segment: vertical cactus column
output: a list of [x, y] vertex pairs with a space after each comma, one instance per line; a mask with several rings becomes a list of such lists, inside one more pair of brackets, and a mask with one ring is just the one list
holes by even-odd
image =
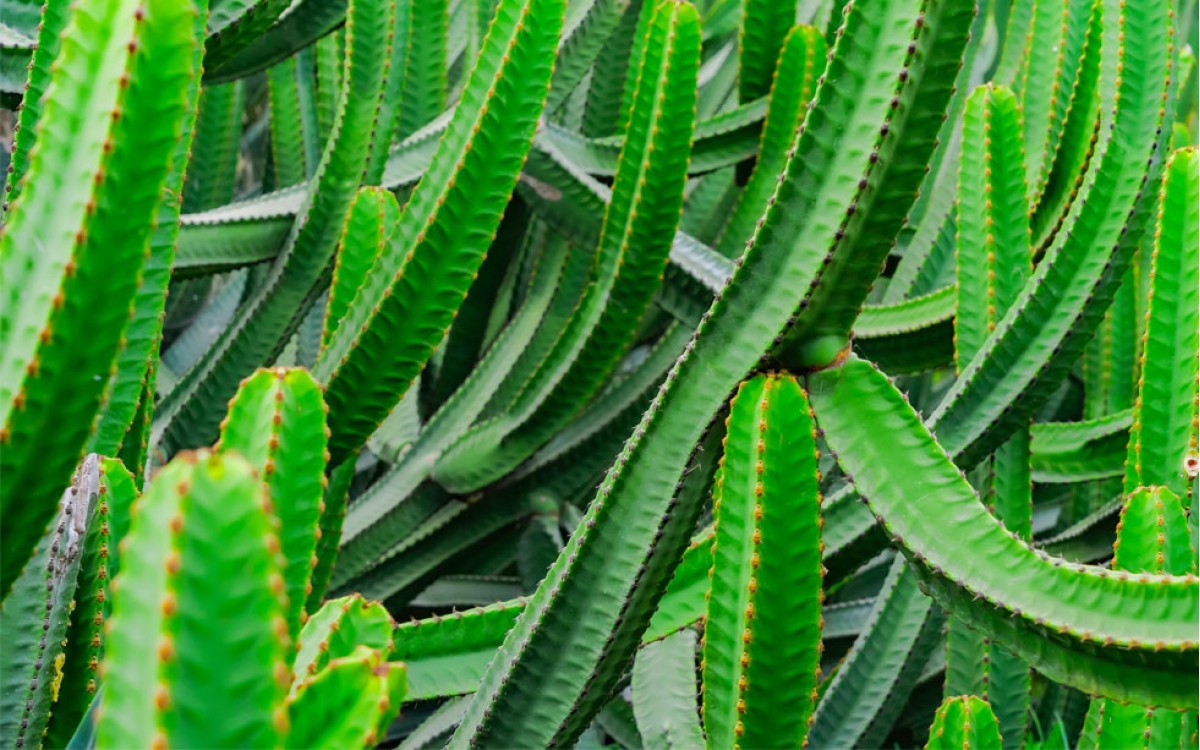
[[724, 452], [715, 483], [712, 583], [708, 598], [703, 647], [703, 716], [708, 748], [799, 746], [804, 742], [815, 702], [820, 655], [822, 583], [819, 476], [814, 428], [806, 397], [794, 377], [786, 375], [759, 375], [744, 383], [731, 403]]
[[[1021, 115], [1015, 96], [1007, 88], [988, 85], [975, 90], [967, 100], [963, 120], [963, 140], [958, 189], [957, 230], [957, 292], [955, 326], [956, 361], [960, 372], [970, 363], [1020, 294], [1031, 273], [1030, 232]], [[1029, 704], [1030, 674], [1026, 663], [974, 631], [964, 620], [951, 619], [947, 635], [946, 696], [972, 694], [991, 702], [1008, 747], [1018, 748], [1024, 740]], [[1031, 537], [1032, 500], [1029, 427], [1020, 429], [975, 471], [976, 487], [991, 510], [1011, 532], [1027, 540]]]
[[121, 546], [122, 571], [113, 582], [113, 608], [102, 671], [104, 691], [98, 713], [96, 732], [98, 747], [268, 747], [281, 745], [289, 726], [285, 700], [290, 679], [291, 642], [286, 618], [287, 598], [279, 546], [267, 494], [253, 468], [241, 456], [201, 453], [184, 455], [160, 471], [136, 507], [130, 532]]
[[6, 521], [0, 556], [0, 598], [6, 595], [54, 511], [54, 500], [67, 485], [101, 401], [139, 283], [149, 238], [189, 101], [164, 92], [187, 92], [194, 76], [193, 62], [197, 45], [194, 4], [175, 0], [90, 1], [77, 3], [64, 33], [69, 40], [56, 59], [37, 127], [38, 146], [31, 150], [20, 194], [9, 209], [0, 244], [0, 275], [5, 279], [5, 294], [0, 300], [0, 444], [0, 512]]
[[310, 579], [317, 562], [318, 524], [322, 510], [327, 454], [327, 431], [321, 389], [306, 370], [277, 368], [272, 370], [260, 370], [244, 381], [230, 404], [217, 448], [221, 453], [234, 452], [247, 459], [265, 484], [272, 512], [279, 520], [279, 535], [284, 561], [283, 575], [288, 603], [288, 636], [294, 640], [306, 618], [305, 603], [312, 589]]

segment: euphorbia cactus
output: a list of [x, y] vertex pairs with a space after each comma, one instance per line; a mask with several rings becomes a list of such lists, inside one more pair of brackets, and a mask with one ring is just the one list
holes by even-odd
[[0, 33], [0, 104], [12, 108], [0, 246], [0, 646], [0, 745], [15, 747], [560, 747], [1048, 747], [1196, 746], [1199, 586], [1195, 573], [1200, 302], [1194, 3], [1180, 0], [126, 0], [5, 0]]

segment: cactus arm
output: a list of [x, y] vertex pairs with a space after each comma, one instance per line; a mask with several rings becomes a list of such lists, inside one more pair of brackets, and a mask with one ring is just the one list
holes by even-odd
[[1100, 109], [1099, 93], [1098, 89], [1102, 35], [1101, 3], [1097, 1], [1093, 5], [1079, 72], [1071, 91], [1061, 135], [1052, 165], [1036, 201], [1031, 219], [1034, 247], [1040, 251], [1047, 247], [1065, 220], [1070, 207], [1081, 187], [1096, 143]]
[[325, 411], [320, 388], [306, 370], [276, 368], [272, 370], [260, 370], [245, 380], [230, 403], [216, 451], [238, 453], [250, 463], [264, 482], [273, 511], [279, 521], [278, 533], [284, 564], [282, 572], [288, 604], [287, 615], [289, 637], [294, 640], [306, 617], [305, 606], [314, 565], [323, 492], [327, 481], [324, 474], [326, 455]]
[[854, 345], [859, 351], [886, 371], [894, 374], [926, 371], [951, 363], [954, 357], [954, 318], [956, 295], [954, 286], [947, 286], [933, 292], [908, 299], [894, 304], [866, 305], [854, 323]]
[[863, 747], [880, 745], [916, 683], [944, 621], [931, 600], [920, 591], [917, 578], [901, 557], [891, 564], [888, 576], [871, 612], [851, 650], [823, 690], [809, 736], [809, 743], [815, 747]]
[[1079, 72], [1092, 9], [1088, 2], [1071, 2], [1067, 0], [1039, 0], [1035, 5], [1020, 86], [1020, 93], [1024, 122], [1027, 193], [1031, 206], [1038, 203], [1059, 146], [1068, 109]]
[[369, 602], [356, 594], [325, 602], [304, 625], [299, 634], [295, 658], [291, 671], [295, 678], [291, 686], [290, 694], [294, 697], [304, 682], [327, 668], [333, 660], [351, 656], [357, 648], [364, 646], [386, 655], [393, 649], [393, 629], [395, 625], [387, 611], [377, 602]]
[[401, 210], [393, 194], [382, 188], [369, 186], [360, 189], [350, 204], [339, 243], [322, 333], [322, 344], [327, 345], [346, 313], [352, 299], [361, 287], [394, 233]]
[[290, 57], [267, 70], [270, 112], [269, 120], [270, 128], [271, 163], [274, 170], [274, 184], [278, 189], [302, 182], [308, 175], [306, 164], [305, 141], [302, 122], [303, 117], [299, 76], [303, 73], [296, 57]]
[[[0, 264], [7, 294], [0, 315], [0, 446], [0, 469], [6, 478], [0, 491], [0, 509], [5, 519], [0, 596], [6, 593], [53, 512], [53, 498], [60, 493], [88, 437], [88, 428], [98, 409], [136, 291], [149, 236], [186, 108], [185, 97], [162, 97], [163, 90], [186, 90], [193, 57], [192, 8], [153, 4], [141, 12], [132, 0], [99, 8], [79, 7], [65, 32], [72, 40], [60, 55], [37, 128], [49, 145], [32, 155], [23, 192], [10, 209], [0, 246]], [[60, 185], [56, 176], [69, 173], [79, 176]]]
[[[1183, 574], [1196, 572], [1187, 518], [1179, 497], [1166, 487], [1138, 487], [1129, 492], [1122, 506], [1114, 545], [1113, 569], [1137, 572]], [[1090, 703], [1082, 746], [1086, 740], [1093, 747], [1179, 747], [1185, 714], [1165, 708], [1154, 708], [1133, 704], [1124, 704], [1098, 697]]]
[[339, 53], [339, 39], [341, 32], [335, 32], [324, 35], [314, 43], [314, 50], [316, 74], [316, 87], [315, 94], [318, 140], [323, 143], [332, 131], [338, 108], [338, 101], [342, 87], [342, 69]]
[[404, 40], [402, 79], [399, 94], [400, 105], [396, 114], [396, 137], [405, 138], [440, 115], [445, 107], [447, 78], [447, 31], [449, 4], [447, 0], [401, 0], [404, 6], [398, 10], [407, 17], [407, 33]]
[[[919, 571], [926, 587], [958, 617], [970, 617], [976, 627], [1055, 680], [1122, 699], [1178, 703], [1185, 706], [1195, 702], [1196, 640], [1189, 623], [1200, 615], [1200, 593], [1193, 577], [1110, 576], [1098, 569], [1064, 563], [1034, 551], [992, 517], [900, 394], [868, 363], [852, 358], [846, 365], [809, 376], [809, 392], [819, 423], [845, 471]], [[870, 403], [874, 417], [861, 416], [853, 405]], [[956, 554], [954, 539], [972, 554]]]
[[[816, 80], [824, 68], [826, 53], [824, 39], [813, 26], [798, 26], [791, 29], [783, 40], [778, 62], [773, 69], [770, 102], [754, 169], [747, 184], [738, 197], [736, 206], [725, 227], [716, 249], [727, 257], [736, 258], [753, 232], [755, 223], [765, 207], [776, 185], [776, 178], [786, 165], [788, 152], [804, 119], [816, 85]], [[768, 1], [755, 4], [783, 7], [787, 4]], [[743, 27], [743, 37], [750, 32], [748, 16]]]
[[[771, 355], [789, 366], [826, 365], [846, 344], [852, 325], [901, 227], [933, 149], [955, 83], [974, 16], [974, 7], [966, 3], [943, 9], [931, 6], [914, 26], [899, 72], [892, 72], [892, 91], [880, 97], [886, 101], [886, 113], [879, 131], [881, 139], [894, 128], [903, 128], [909, 153], [889, 153], [885, 141], [881, 142], [870, 168], [862, 174], [859, 198], [838, 219], [840, 223], [821, 269], [800, 302], [787, 329]], [[878, 163], [883, 163], [887, 176], [875, 174]], [[832, 67], [826, 68], [826, 78], [840, 73]]]
[[220, 75], [221, 68], [273, 25], [291, 4], [290, 0], [231, 0], [216, 4], [207, 21], [208, 34], [205, 46], [205, 69]]
[[285, 746], [298, 749], [324, 747], [373, 747], [380, 741], [382, 733], [398, 712], [405, 693], [405, 671], [403, 665], [383, 662], [379, 652], [362, 645], [353, 654], [332, 660], [325, 669], [301, 683], [288, 703], [289, 728]]
[[242, 117], [245, 104], [245, 87], [241, 81], [227, 84], [202, 86], [198, 107], [191, 156], [183, 189], [182, 212], [189, 213], [217, 207], [228, 203], [233, 199], [240, 136], [242, 131]]
[[98, 457], [92, 455], [81, 464], [62, 496], [56, 521], [38, 543], [33, 557], [22, 570], [0, 612], [0, 624], [5, 634], [4, 648], [0, 652], [0, 706], [0, 739], [9, 747], [39, 746], [51, 714], [51, 705], [58, 698], [64, 665], [64, 643], [75, 602], [81, 564], [89, 536], [88, 522], [95, 519], [94, 508], [100, 489]]
[[1095, 419], [1076, 422], [1054, 423], [1035, 423], [1031, 428], [1031, 468], [1033, 481], [1039, 483], [1069, 483], [1121, 476], [1121, 466], [1126, 453], [1133, 410], [1127, 409]]
[[339, 560], [338, 550], [348, 506], [350, 487], [355, 475], [357, 458], [353, 458], [336, 467], [329, 473], [322, 504], [322, 508], [318, 525], [319, 534], [315, 552], [317, 560], [313, 568], [310, 580], [312, 585], [306, 604], [306, 610], [310, 615], [321, 607], [330, 584], [335, 565]]
[[225, 83], [244, 78], [264, 70], [316, 42], [331, 38], [339, 34], [346, 17], [347, 0], [300, 0], [293, 3], [289, 12], [272, 25], [249, 40], [249, 45], [235, 54], [217, 70], [206, 72], [205, 83]]
[[545, 95], [543, 81], [549, 80], [554, 44], [563, 12], [559, 0], [530, 0], [537, 6], [513, 1], [501, 5], [457, 110], [424, 181], [409, 200], [386, 264], [380, 265], [353, 301], [341, 325], [317, 362], [316, 374], [327, 384], [327, 400], [331, 409], [331, 450], [335, 464], [363, 442], [404, 393], [444, 335], [494, 233], [524, 157]]
[[786, 38], [796, 21], [796, 9], [793, 3], [774, 0], [745, 0], [738, 37], [738, 100], [744, 103], [768, 94], [776, 75], [776, 64], [786, 43]]
[[[975, 356], [1000, 319], [1021, 292], [1031, 272], [1030, 235], [1021, 115], [1015, 96], [1008, 89], [989, 85], [976, 90], [967, 100], [963, 122], [957, 214], [956, 269], [958, 295], [955, 322], [956, 360], [960, 369]], [[1029, 671], [1023, 662], [969, 627], [970, 622], [951, 620], [947, 634], [945, 695], [952, 696], [970, 692], [994, 703], [1002, 732], [1014, 749], [1024, 740], [1030, 685]], [[1029, 429], [1019, 427], [981, 468], [982, 480], [977, 486], [987, 491], [987, 501], [993, 513], [1011, 532], [1029, 540], [1032, 517]]]
[[[198, 43], [191, 49], [189, 77], [182, 89], [186, 110], [173, 135], [175, 142], [138, 284], [121, 341], [103, 397], [103, 402], [86, 449], [106, 455], [118, 454], [128, 434], [131, 444], [125, 452], [131, 457], [130, 465], [138, 472], [143, 462], [139, 457], [143, 451], [144, 422], [152, 418], [155, 391], [153, 376], [157, 369], [166, 299], [178, 233], [184, 181], [192, 144], [202, 68], [202, 51]], [[208, 0], [197, 0], [192, 23], [194, 39], [201, 38], [207, 13]], [[142, 417], [142, 424], [134, 425], [133, 420]]]
[[[1175, 152], [1169, 159], [1163, 181], [1150, 275], [1150, 292], [1142, 350], [1139, 390], [1134, 409], [1125, 474], [1126, 493], [1141, 485], [1162, 485], [1170, 488], [1190, 508], [1188, 461], [1196, 459], [1198, 352], [1200, 345], [1200, 243], [1198, 224], [1200, 188], [1197, 153], [1194, 147]], [[1197, 468], [1193, 465], [1190, 470], [1193, 477]]]
[[804, 744], [819, 671], [821, 621], [820, 500], [816, 441], [807, 401], [794, 377], [758, 376], [741, 385], [731, 405], [723, 456], [714, 494], [714, 539], [711, 593], [708, 602], [703, 649], [704, 729], [710, 748]]
[[621, 110], [621, 104], [628, 67], [633, 58], [631, 53], [634, 45], [638, 43], [638, 28], [641, 15], [646, 6], [654, 3], [643, 0], [630, 0], [615, 27], [605, 43], [597, 60], [588, 88], [581, 127], [582, 134], [591, 137], [609, 136], [616, 132]]
[[947, 698], [940, 706], [931, 725], [926, 750], [998, 750], [1001, 746], [1001, 731], [994, 713], [988, 702], [973, 694]]
[[113, 583], [113, 610], [107, 637], [103, 676], [105, 688], [98, 712], [97, 745], [104, 747], [149, 747], [158, 742], [179, 746], [277, 746], [286, 727], [285, 699], [289, 673], [286, 662], [290, 649], [285, 612], [286, 602], [279, 558], [279, 544], [273, 530], [265, 491], [250, 465], [236, 455], [214, 456], [204, 453], [183, 456], [159, 472], [138, 505], [129, 534], [121, 546], [123, 568]]
[[[637, 4], [630, 0], [592, 0], [572, 6], [564, 26], [563, 38], [559, 46], [559, 59], [556, 64], [545, 111], [552, 114], [560, 112], [567, 100], [587, 74], [596, 64], [626, 14], [627, 10]], [[618, 61], [605, 61], [614, 65]]]
[[541, 446], [593, 396], [631, 344], [662, 277], [681, 207], [695, 103], [695, 77], [699, 62], [699, 27], [688, 6], [669, 3], [654, 15], [628, 127], [619, 170], [605, 218], [592, 275], [578, 309], [543, 364], [518, 395], [509, 418], [492, 421], [465, 436], [440, 459], [434, 473], [435, 480], [454, 493], [471, 491], [502, 477]]
[[11, 145], [10, 158], [0, 199], [0, 215], [6, 216], [10, 205], [18, 196], [23, 187], [24, 176], [30, 165], [31, 152], [38, 135], [37, 124], [43, 109], [43, 97], [52, 78], [52, 66], [58, 56], [62, 40], [61, 36], [70, 14], [70, 0], [46, 0], [42, 5], [35, 46], [24, 81], [24, 90]]
[[517, 259], [526, 257], [521, 251], [533, 252], [536, 243], [546, 240], [532, 229], [532, 218], [525, 204], [520, 199], [512, 199], [506, 209], [492, 244], [448, 333], [435, 378], [431, 372], [422, 378], [422, 397], [427, 386], [429, 400], [440, 407], [468, 377], [497, 333], [497, 327], [508, 321], [514, 295], [505, 296], [504, 287], [514, 294], [517, 290]]
[[492, 605], [399, 625], [393, 635], [395, 645], [389, 658], [407, 663], [409, 678], [409, 701], [473, 692], [489, 659], [524, 607], [525, 600], [517, 599]]
[[1145, 167], [1160, 145], [1155, 134], [1166, 110], [1162, 97], [1170, 94], [1168, 52], [1171, 43], [1166, 4], [1152, 3], [1145, 12], [1131, 13], [1122, 6], [1106, 4], [1104, 14], [1114, 22], [1105, 24], [1100, 83], [1103, 104], [1099, 143], [1089, 167], [1089, 177], [1066, 222], [1020, 296], [930, 418], [943, 446], [960, 461], [970, 465], [985, 455], [1033, 414], [1060, 382], [1099, 321], [1141, 236], [1156, 166]]
[[977, 353], [1002, 316], [1020, 293], [1031, 271], [1028, 206], [1025, 196], [1025, 176], [1021, 158], [1023, 151], [1020, 114], [1015, 96], [1005, 88], [986, 86], [978, 89], [968, 98], [964, 114], [962, 154], [960, 160], [957, 226], [957, 296], [955, 320], [956, 359], [960, 372]]
[[696, 636], [695, 631], [685, 630], [650, 644], [640, 650], [632, 670], [632, 705], [638, 733], [644, 746], [699, 750], [705, 746], [705, 739], [697, 717], [698, 713], [696, 689]]
[[[643, 629], [659, 593], [649, 583], [634, 586], [646, 549], [675, 559], [684, 544], [669, 550], [662, 539], [653, 546], [663, 513], [669, 508], [677, 480], [686, 470], [691, 450], [732, 389], [758, 361], [796, 308], [798, 291], [807, 288], [850, 203], [861, 195], [855, 179], [871, 169], [870, 155], [882, 139], [889, 153], [902, 146], [903, 122], [880, 134], [890, 110], [887, 106], [912, 36], [920, 5], [902, 2], [866, 11], [855, 5], [847, 18], [848, 31], [834, 48], [831, 70], [865, 65], [869, 70], [818, 89], [814, 106], [782, 184], [754, 243], [631, 438], [568, 546], [531, 600], [528, 613], [507, 637], [451, 746], [467, 744], [481, 722], [500, 720], [489, 708], [517, 687], [527, 669], [544, 676], [549, 668], [574, 673], [590, 670], [610, 631], [618, 604], [633, 592], [638, 602], [623, 626], [631, 635]], [[604, 554], [603, 581], [622, 584], [607, 592], [596, 585], [597, 554]], [[569, 661], [562, 660], [561, 640], [568, 631], [577, 647]], [[854, 111], [862, 104], [853, 132], [843, 129], [843, 110]], [[623, 640], [609, 649], [609, 659], [629, 654], [633, 644]], [[929, 21], [956, 10], [939, 4], [925, 9]], [[916, 95], [916, 76], [908, 76], [903, 95]], [[828, 207], [808, 214], [812, 201]], [[921, 35], [918, 45], [932, 42], [932, 36]], [[521, 695], [526, 706], [537, 696]], [[879, 109], [866, 106], [878, 96]], [[591, 638], [578, 625], [586, 621]], [[504, 711], [505, 717], [529, 713]]]
[[341, 547], [334, 585], [344, 584], [379, 559], [380, 555], [434, 511], [428, 504], [440, 502], [440, 493], [421, 493], [420, 497], [413, 497], [416, 489], [428, 477], [435, 459], [482, 411], [537, 332], [559, 285], [569, 249], [565, 242], [551, 240], [536, 267], [525, 302], [492, 344], [471, 375], [425, 424], [416, 440], [388, 473], [367, 491], [348, 513], [341, 539]]
[[221, 410], [217, 406], [231, 398], [242, 377], [270, 360], [301, 323], [296, 310], [306, 308], [311, 296], [327, 276], [329, 261], [335, 251], [343, 217], [359, 184], [372, 181], [366, 167], [371, 141], [386, 134], [375, 123], [388, 66], [388, 32], [392, 24], [380, 24], [380, 17], [391, 18], [392, 0], [358, 0], [351, 6], [341, 114], [336, 134], [330, 138], [315, 176], [299, 194], [304, 197], [283, 249], [273, 263], [266, 278], [240, 310], [228, 330], [162, 402], [155, 430], [161, 444], [170, 450], [206, 443], [216, 438]]

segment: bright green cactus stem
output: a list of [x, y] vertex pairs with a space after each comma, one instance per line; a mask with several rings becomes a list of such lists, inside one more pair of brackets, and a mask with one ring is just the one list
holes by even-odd
[[564, 12], [562, 0], [506, 0], [499, 5], [476, 64], [430, 166], [408, 202], [391, 246], [359, 291], [317, 362], [315, 373], [326, 385], [330, 414], [332, 460], [337, 465], [360, 446], [403, 395], [441, 341], [467, 291], [497, 227], [527, 153], [546, 94], [553, 65], [553, 55]]
[[100, 492], [99, 463], [96, 456], [89, 456], [78, 468], [70, 485], [63, 494], [56, 522], [38, 543], [34, 556], [25, 567], [0, 611], [0, 628], [4, 633], [4, 647], [0, 651], [0, 739], [6, 747], [37, 747], [46, 728], [62, 677], [64, 645], [78, 584], [78, 572], [86, 552], [84, 545], [90, 539], [89, 524], [97, 520], [96, 499]]
[[[970, 362], [1023, 289], [1032, 269], [1021, 116], [1015, 96], [1007, 89], [990, 85], [978, 88], [966, 101], [958, 183], [955, 342], [957, 364], [960, 370]], [[992, 703], [1008, 747], [1018, 748], [1025, 737], [1031, 677], [1025, 663], [970, 628], [970, 623], [952, 618], [947, 635], [945, 695], [973, 694]], [[1029, 540], [1032, 511], [1029, 427], [1018, 429], [977, 471], [978, 488], [996, 517], [1011, 531]]]
[[188, 103], [184, 96], [163, 96], [164, 91], [186, 91], [193, 76], [195, 7], [175, 0], [78, 3], [64, 33], [72, 40], [56, 59], [37, 127], [39, 146], [31, 151], [21, 193], [8, 212], [0, 244], [0, 271], [6, 291], [0, 310], [0, 450], [0, 512], [6, 521], [0, 563], [0, 598], [6, 595], [54, 512], [54, 500], [68, 482], [96, 414], [134, 301], [152, 228]]
[[[1196, 570], [1187, 518], [1179, 498], [1170, 489], [1163, 487], [1139, 487], [1128, 495], [1122, 508], [1114, 546], [1113, 568], [1134, 573], [1171, 574], [1194, 574]], [[1151, 748], [1188, 746], [1184, 730], [1195, 713], [1177, 711], [1098, 698], [1092, 701], [1079, 743], [1080, 750], [1099, 750], [1105, 748], [1140, 747]]]
[[305, 624], [299, 635], [296, 657], [292, 670], [297, 681], [292, 684], [292, 694], [296, 692], [301, 682], [310, 678], [326, 668], [333, 659], [351, 656], [357, 647], [365, 646], [387, 655], [392, 651], [394, 622], [381, 604], [367, 601], [356, 594], [326, 602]]
[[741, 102], [748, 102], [767, 94], [771, 87], [776, 71], [776, 63], [785, 44], [785, 39], [796, 20], [796, 9], [792, 3], [775, 0], [747, 0], [742, 11], [742, 21], [738, 38], [738, 97]]
[[1125, 470], [1125, 492], [1131, 492], [1138, 486], [1160, 485], [1170, 488], [1189, 508], [1197, 466], [1197, 384], [1200, 335], [1200, 178], [1195, 147], [1180, 150], [1171, 155], [1163, 180], [1150, 269], [1150, 289], [1142, 351], [1141, 371]]
[[299, 683], [288, 703], [290, 729], [284, 746], [301, 750], [309, 748], [372, 748], [379, 742], [390, 723], [397, 715], [405, 695], [405, 667], [400, 663], [386, 663], [382, 652], [360, 645], [349, 655], [331, 660], [326, 667], [313, 676]]
[[318, 527], [326, 484], [327, 432], [321, 389], [308, 372], [300, 369], [276, 368], [270, 370], [260, 370], [245, 380], [230, 403], [216, 450], [222, 453], [237, 453], [249, 461], [265, 484], [273, 513], [279, 520], [278, 533], [285, 562], [283, 573], [288, 604], [289, 637], [294, 640], [307, 615], [305, 608], [311, 589], [310, 579], [317, 562]]
[[819, 476], [814, 428], [805, 396], [795, 378], [785, 375], [759, 375], [743, 384], [731, 404], [722, 462], [717, 475], [714, 505], [713, 563], [703, 642], [703, 711], [705, 732], [709, 748], [794, 746], [803, 745], [813, 710], [821, 650], [822, 565], [821, 561]]
[[205, 747], [268, 747], [281, 745], [289, 724], [285, 704], [290, 675], [291, 643], [286, 619], [287, 605], [280, 550], [266, 491], [250, 464], [237, 455], [184, 454], [159, 472], [137, 505], [129, 533], [121, 545], [122, 570], [113, 582], [113, 607], [101, 675], [105, 685], [95, 728], [98, 748]]
[[1001, 736], [996, 717], [988, 703], [975, 695], [964, 695], [945, 699], [939, 708], [930, 729], [926, 750], [998, 750], [1001, 746]]
[[903, 397], [872, 364], [853, 357], [841, 367], [812, 374], [808, 379], [809, 393], [818, 422], [840, 464], [887, 531], [917, 568], [928, 591], [958, 618], [970, 618], [976, 629], [995, 639], [1050, 678], [1087, 691], [1141, 703], [1195, 706], [1197, 699], [1197, 643], [1194, 623], [1200, 616], [1200, 589], [1194, 576], [1113, 574], [1103, 569], [1072, 564], [1032, 549], [991, 515]]

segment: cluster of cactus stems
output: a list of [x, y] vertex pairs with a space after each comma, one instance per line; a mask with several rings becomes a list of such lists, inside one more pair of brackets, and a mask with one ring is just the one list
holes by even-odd
[[1194, 0], [0, 0], [0, 93], [7, 139], [0, 252], [0, 748], [688, 747], [1197, 748], [1200, 661], [1197, 496], [1200, 466], [1200, 218]]

